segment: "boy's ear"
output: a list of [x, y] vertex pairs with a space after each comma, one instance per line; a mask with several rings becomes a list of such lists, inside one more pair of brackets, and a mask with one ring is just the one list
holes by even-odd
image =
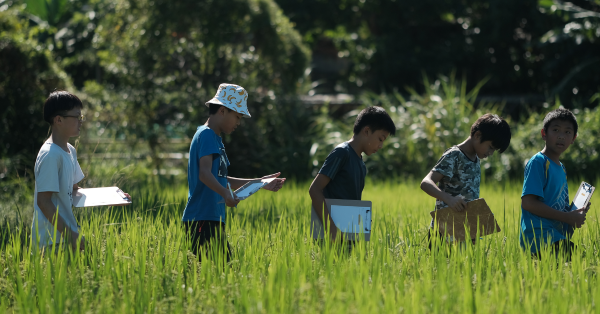
[[371, 130], [369, 126], [365, 126], [365, 128], [364, 126], [362, 132], [366, 133], [364, 134], [368, 136], [370, 134], [368, 133], [372, 131]]
[[481, 143], [481, 131], [477, 130], [479, 131], [476, 131], [473, 135], [474, 138], [479, 140]]
[[541, 129], [541, 135], [543, 140], [545, 141], [546, 139], [546, 133], [545, 129]]

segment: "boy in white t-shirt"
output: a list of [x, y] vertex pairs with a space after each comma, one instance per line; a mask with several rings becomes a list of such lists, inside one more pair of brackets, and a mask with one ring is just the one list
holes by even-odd
[[53, 244], [54, 234], [54, 225], [57, 224], [56, 244], [64, 240], [73, 250], [77, 250], [77, 241], [79, 241], [79, 249], [84, 251], [85, 239], [80, 233], [79, 227], [72, 211], [73, 192], [78, 188], [77, 183], [83, 179], [84, 175], [78, 162], [75, 148], [68, 141], [70, 137], [74, 137], [79, 135], [82, 123], [85, 119], [81, 112], [83, 105], [78, 97], [66, 91], [55, 91], [50, 94], [44, 105], [44, 120], [51, 125], [51, 135], [42, 146], [37, 157], [34, 170], [35, 176], [34, 209], [32, 228], [32, 243], [42, 248]]

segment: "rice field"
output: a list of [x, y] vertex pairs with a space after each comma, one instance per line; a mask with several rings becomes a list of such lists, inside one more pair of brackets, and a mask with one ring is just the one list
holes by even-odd
[[[187, 196], [186, 185], [143, 185], [127, 191], [135, 198], [133, 206], [75, 210], [87, 242], [86, 253], [80, 254], [64, 250], [54, 253], [33, 251], [22, 229], [6, 234], [0, 252], [0, 312], [51, 313], [367, 313], [599, 313], [600, 290], [598, 277], [600, 228], [598, 224], [599, 205], [592, 205], [586, 225], [575, 233], [574, 240], [580, 247], [570, 262], [551, 258], [547, 251], [539, 261], [522, 251], [518, 242], [521, 182], [483, 184], [481, 193], [494, 212], [502, 232], [485, 237], [472, 246], [450, 249], [442, 243], [438, 250], [429, 251], [425, 238], [434, 201], [420, 190], [417, 183], [390, 180], [385, 182], [368, 182], [362, 198], [373, 202], [373, 229], [370, 242], [360, 242], [350, 252], [338, 243], [312, 241], [309, 233], [310, 207], [307, 183], [288, 182], [278, 193], [261, 191], [239, 205], [237, 209], [228, 209], [227, 232], [233, 255], [232, 261], [224, 266], [224, 255], [215, 254], [201, 264], [188, 250], [191, 245], [186, 239], [180, 220]], [[578, 184], [571, 183], [571, 195]]]

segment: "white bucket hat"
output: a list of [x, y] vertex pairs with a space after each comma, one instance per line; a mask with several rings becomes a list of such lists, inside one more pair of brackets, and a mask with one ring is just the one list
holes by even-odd
[[251, 116], [248, 110], [247, 105], [248, 92], [242, 87], [237, 85], [224, 83], [219, 85], [219, 87], [214, 97], [204, 104], [208, 107], [210, 103], [221, 105], [243, 115], [246, 118], [250, 118]]

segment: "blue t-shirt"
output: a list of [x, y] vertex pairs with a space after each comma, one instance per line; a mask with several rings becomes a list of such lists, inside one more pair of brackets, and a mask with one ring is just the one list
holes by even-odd
[[[536, 195], [540, 201], [554, 209], [565, 212], [570, 211], [566, 169], [562, 164], [557, 164], [540, 152], [530, 159], [525, 168], [522, 196], [529, 195]], [[523, 248], [527, 248], [531, 244], [531, 252], [536, 253], [542, 244], [552, 243], [566, 238], [566, 236], [572, 234], [573, 230], [571, 226], [562, 222], [537, 216], [522, 208], [520, 243]]]
[[227, 187], [227, 168], [230, 164], [226, 154], [222, 139], [211, 129], [204, 125], [199, 127], [192, 140], [190, 147], [188, 167], [188, 182], [189, 188], [187, 204], [183, 214], [182, 221], [192, 221], [205, 220], [225, 222], [226, 216], [225, 205], [223, 197], [222, 197], [199, 180], [199, 162], [200, 158], [209, 155], [213, 156], [211, 172], [223, 187]]

